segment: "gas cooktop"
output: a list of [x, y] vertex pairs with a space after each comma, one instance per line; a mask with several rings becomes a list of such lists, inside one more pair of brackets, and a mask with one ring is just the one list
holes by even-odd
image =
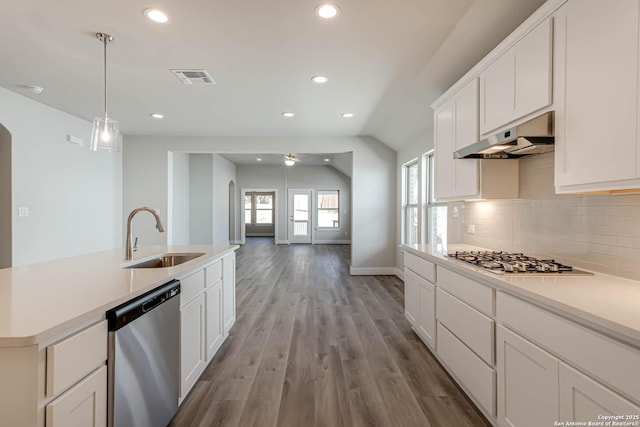
[[571, 266], [559, 263], [552, 259], [539, 259], [525, 255], [521, 253], [511, 253], [500, 251], [457, 251], [453, 254], [449, 254], [449, 256], [484, 269], [496, 274], [511, 275], [593, 275], [593, 273], [575, 269]]

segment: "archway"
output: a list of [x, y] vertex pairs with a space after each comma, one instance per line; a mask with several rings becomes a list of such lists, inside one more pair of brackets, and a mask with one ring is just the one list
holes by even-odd
[[0, 268], [12, 267], [12, 177], [11, 160], [12, 154], [11, 139], [11, 133], [0, 123]]
[[229, 223], [229, 243], [232, 244], [236, 243], [236, 201], [235, 203], [236, 195], [235, 184], [232, 179], [229, 183], [228, 195], [229, 199], [229, 217], [228, 215]]

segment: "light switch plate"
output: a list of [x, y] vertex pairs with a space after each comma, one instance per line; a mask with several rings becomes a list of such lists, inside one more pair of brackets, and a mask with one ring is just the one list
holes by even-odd
[[18, 210], [18, 216], [21, 217], [28, 217], [29, 213], [28, 211], [28, 207], [19, 207]]
[[467, 233], [470, 234], [475, 234], [475, 225], [470, 224], [468, 225], [467, 226]]

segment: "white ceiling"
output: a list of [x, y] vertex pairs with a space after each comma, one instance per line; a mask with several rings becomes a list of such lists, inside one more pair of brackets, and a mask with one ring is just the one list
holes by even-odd
[[[182, 1], [160, 0], [150, 3], [146, 0], [3, 0], [0, 18], [0, 86], [89, 120], [102, 114], [102, 44], [95, 39], [95, 32], [112, 33], [117, 40], [108, 46], [109, 116], [119, 121], [123, 134], [229, 136], [322, 136], [373, 135], [395, 150], [430, 130], [430, 103], [538, 6], [543, 0], [409, 0], [395, 1], [369, 0], [335, 0], [342, 13], [334, 21], [322, 21], [312, 13], [321, 0], [198, 0]], [[179, 68], [207, 69], [217, 83], [213, 86], [183, 85], [169, 70]], [[171, 15], [171, 23], [163, 25], [147, 21], [142, 11], [149, 6], [162, 8]], [[311, 75], [326, 74], [331, 80], [323, 86], [310, 82]], [[31, 93], [24, 87], [32, 83], [46, 88], [39, 96]], [[165, 114], [161, 121], [148, 117], [152, 111]], [[296, 112], [294, 119], [281, 117], [283, 110]], [[339, 117], [344, 111], [356, 114], [351, 120]], [[501, 18], [498, 30], [489, 24]]]

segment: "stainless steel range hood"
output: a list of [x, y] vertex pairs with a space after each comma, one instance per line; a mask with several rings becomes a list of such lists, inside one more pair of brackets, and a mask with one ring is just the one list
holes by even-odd
[[554, 150], [554, 119], [553, 112], [548, 112], [520, 125], [503, 131], [457, 151], [453, 153], [454, 159], [472, 158], [489, 159], [505, 159], [518, 158], [526, 155], [546, 153]]

